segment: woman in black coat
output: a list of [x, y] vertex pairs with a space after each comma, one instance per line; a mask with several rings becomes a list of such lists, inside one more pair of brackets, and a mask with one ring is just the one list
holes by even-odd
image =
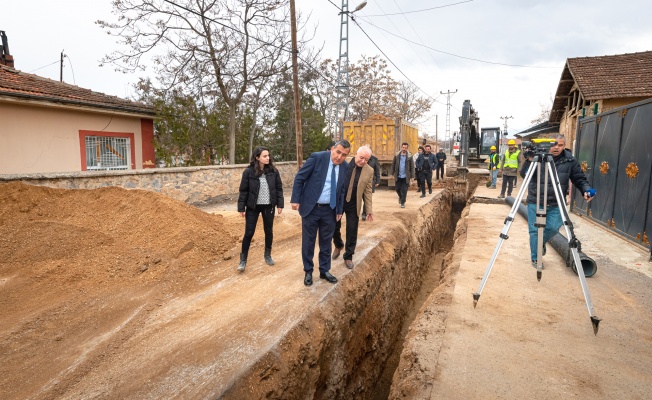
[[245, 220], [245, 233], [243, 239], [238, 270], [242, 272], [246, 268], [247, 257], [252, 238], [255, 232], [259, 214], [262, 214], [265, 237], [265, 248], [264, 257], [267, 265], [275, 265], [271, 255], [273, 236], [274, 207], [278, 208], [278, 215], [280, 215], [284, 206], [283, 188], [280, 175], [271, 158], [267, 147], [257, 147], [253, 152], [251, 159], [250, 166], [244, 171], [240, 185], [238, 203], [238, 211]]

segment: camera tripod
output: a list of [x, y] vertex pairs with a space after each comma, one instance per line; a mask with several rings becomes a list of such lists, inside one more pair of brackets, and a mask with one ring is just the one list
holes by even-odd
[[[561, 187], [553, 159], [551, 154], [540, 153], [535, 155], [522, 184], [501, 232], [500, 237], [483, 277], [477, 292], [473, 294], [473, 303], [475, 308], [492, 269], [499, 252], [505, 240], [509, 238], [507, 234], [520, 204], [536, 171], [544, 170], [537, 174], [536, 209], [536, 220], [535, 225], [538, 231], [537, 256], [536, 267], [537, 280], [541, 281], [543, 266], [542, 260], [544, 233], [544, 229], [546, 225], [548, 186], [548, 180], [552, 179], [552, 185], [556, 200], [559, 207], [562, 223], [566, 231], [566, 235], [580, 282], [594, 332], [597, 335], [600, 320], [595, 314], [583, 269], [578, 252], [581, 248], [581, 244], [574, 234], [573, 226], [570, 221], [565, 202], [565, 197], [561, 191]], [[543, 192], [543, 199], [540, 195], [542, 174], [544, 179]]]

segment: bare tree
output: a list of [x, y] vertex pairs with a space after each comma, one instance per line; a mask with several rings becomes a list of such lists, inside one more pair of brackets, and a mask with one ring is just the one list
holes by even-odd
[[539, 103], [540, 107], [539, 115], [531, 121], [531, 124], [535, 125], [549, 120], [552, 107], [553, 103], [553, 98], [552, 94], [550, 94], [549, 101], [546, 103]]
[[132, 71], [145, 68], [145, 58], [150, 55], [161, 83], [166, 88], [181, 87], [184, 91], [200, 88], [205, 92], [218, 91], [229, 108], [229, 163], [235, 163], [236, 116], [238, 107], [250, 85], [270, 77], [285, 68], [289, 54], [288, 11], [284, 0], [224, 0], [220, 1], [188, 0], [179, 0], [173, 4], [167, 1], [129, 0], [113, 0], [114, 14], [118, 14], [118, 22], [96, 21], [108, 33], [118, 37], [127, 50], [114, 52], [104, 58], [102, 62], [115, 64], [121, 71]]
[[337, 73], [337, 63], [330, 59], [326, 59], [319, 62], [318, 70], [307, 68], [302, 68], [303, 73], [302, 80], [306, 86], [305, 92], [310, 93], [313, 97], [317, 107], [325, 119], [326, 127], [326, 132], [331, 138], [335, 137], [335, 133], [337, 130], [337, 124], [335, 112], [336, 98], [335, 89], [335, 85]]
[[398, 86], [397, 95], [396, 94], [397, 100], [396, 104], [397, 108], [397, 114], [405, 120], [411, 122], [415, 122], [429, 112], [433, 104], [433, 100], [419, 95], [420, 89], [415, 85], [408, 81], [401, 81]]
[[395, 112], [395, 108], [397, 88], [397, 83], [391, 76], [391, 72], [387, 66], [387, 62], [378, 56], [368, 57], [363, 56], [362, 60], [356, 64], [352, 64], [349, 68], [349, 85], [350, 89], [349, 108], [350, 120], [363, 120], [368, 118], [373, 114], [380, 113], [387, 116], [396, 117]]

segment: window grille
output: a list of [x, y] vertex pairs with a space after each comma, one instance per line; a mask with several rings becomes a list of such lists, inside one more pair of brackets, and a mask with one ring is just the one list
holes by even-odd
[[116, 137], [90, 136], [85, 136], [86, 152], [86, 158], [87, 170], [125, 170], [130, 168], [131, 163], [130, 138]]

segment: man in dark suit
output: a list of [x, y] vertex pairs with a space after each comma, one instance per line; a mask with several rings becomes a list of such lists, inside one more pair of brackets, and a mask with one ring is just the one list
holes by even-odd
[[312, 154], [296, 174], [291, 197], [291, 205], [293, 210], [298, 210], [302, 218], [302, 257], [305, 275], [304, 283], [307, 287], [312, 285], [312, 274], [314, 267], [313, 259], [317, 233], [319, 233], [319, 264], [320, 278], [336, 284], [337, 280], [329, 271], [331, 266], [331, 243], [335, 229], [336, 221], [340, 220], [343, 212], [345, 180], [348, 164], [345, 160], [349, 153], [351, 145], [348, 141], [342, 140], [335, 143], [330, 151], [317, 152]]

